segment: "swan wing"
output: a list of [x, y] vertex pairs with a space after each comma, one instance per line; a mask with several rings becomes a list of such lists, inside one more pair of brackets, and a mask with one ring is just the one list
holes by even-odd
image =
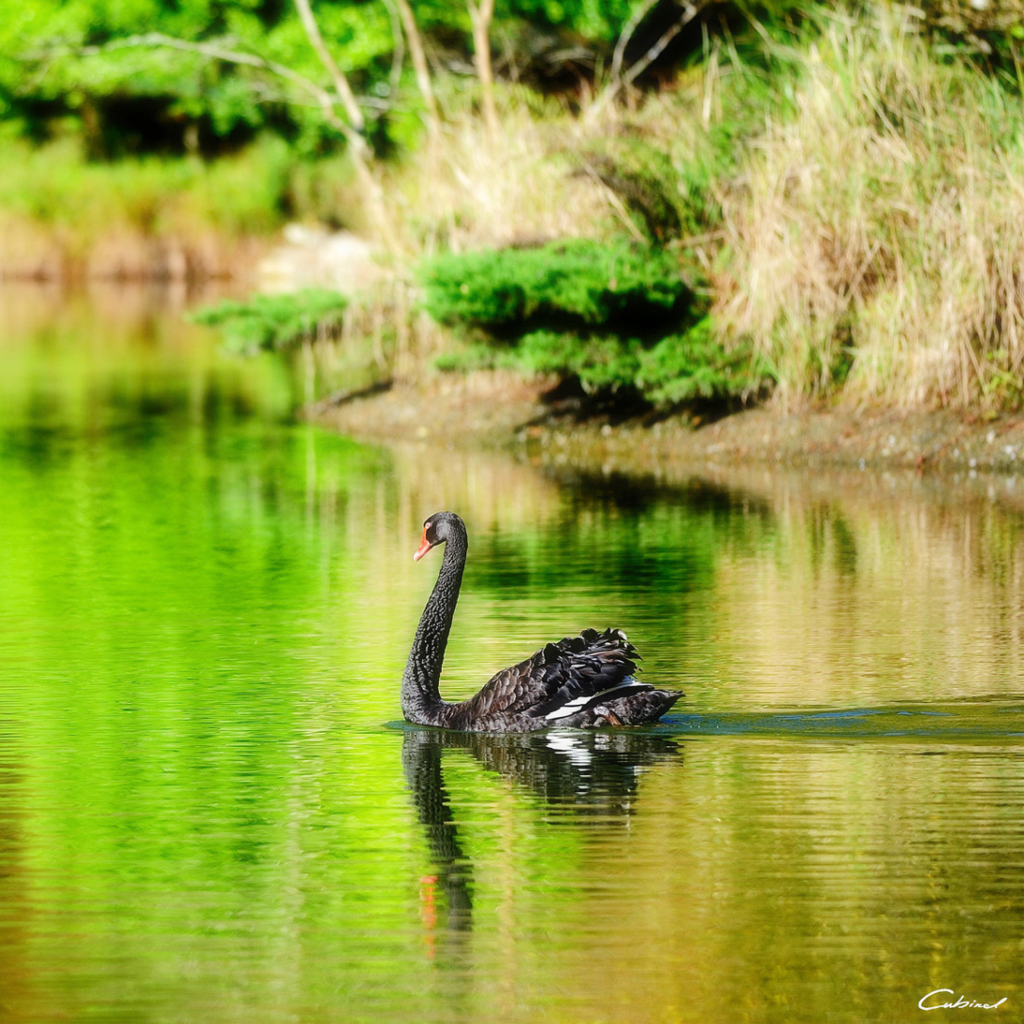
[[648, 684], [639, 683], [633, 676], [640, 656], [621, 630], [609, 629], [602, 632], [587, 628], [578, 636], [550, 643], [530, 658], [495, 675], [471, 701], [478, 714], [524, 714], [556, 723], [601, 701], [625, 695], [630, 692], [654, 689]]

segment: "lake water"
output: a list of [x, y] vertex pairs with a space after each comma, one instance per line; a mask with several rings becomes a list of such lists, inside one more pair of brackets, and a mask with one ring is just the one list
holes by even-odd
[[[996, 1019], [1021, 1019], [1024, 1002], [1024, 553], [1016, 481], [742, 473], [655, 481], [559, 472], [522, 461], [421, 447], [373, 448], [290, 420], [290, 378], [274, 361], [232, 362], [158, 294], [128, 291], [72, 296], [10, 286], [0, 291], [0, 1008], [10, 1021], [229, 1022], [477, 1022], [902, 1021], [920, 1018], [919, 1000], [1002, 1002]], [[460, 511], [470, 527], [470, 558], [443, 683], [447, 696], [468, 696], [497, 669], [582, 626], [621, 625], [642, 651], [647, 680], [684, 688], [687, 696], [658, 728], [497, 738], [413, 729], [399, 723], [398, 679], [440, 559], [411, 560], [425, 516], [444, 507]], [[990, 1020], [993, 1010], [940, 1009], [932, 1020]]]

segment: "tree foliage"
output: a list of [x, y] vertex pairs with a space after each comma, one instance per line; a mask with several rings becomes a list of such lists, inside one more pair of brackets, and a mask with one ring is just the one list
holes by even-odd
[[[108, 157], [133, 152], [192, 149], [215, 154], [269, 128], [283, 135], [303, 153], [321, 152], [341, 142], [310, 95], [267, 69], [161, 46], [137, 45], [141, 37], [157, 34], [192, 44], [214, 44], [281, 65], [320, 87], [330, 83], [289, 0], [5, 0], [0, 25], [0, 119], [38, 139], [70, 127], [86, 134], [94, 155]], [[754, 54], [767, 36], [782, 37], [820, 6], [796, 0], [731, 0], [696, 5], [685, 30], [658, 49], [683, 9], [669, 0], [496, 0], [491, 38], [499, 75], [517, 81], [577, 83], [617, 67], [625, 73], [657, 49], [661, 65], [705, 58], [709, 35]], [[351, 82], [370, 125], [368, 135], [380, 153], [418, 129], [419, 95], [411, 68], [395, 64], [397, 19], [383, 0], [317, 0], [312, 9], [334, 60]], [[977, 6], [958, 0], [932, 0], [921, 7], [922, 25], [956, 47], [966, 47], [1017, 80], [1021, 31], [1019, 0], [998, 0]], [[429, 44], [434, 73], [469, 74], [473, 50], [471, 17], [465, 3], [415, 0], [409, 4]], [[656, 66], [647, 80], [657, 82]]]
[[[321, 109], [292, 82], [263, 69], [164, 46], [142, 44], [141, 37], [155, 33], [191, 44], [209, 43], [284, 66], [312, 82], [325, 85], [325, 75], [289, 0], [126, 0], [116, 5], [97, 0], [7, 0], [0, 30], [0, 117], [16, 120], [26, 132], [45, 135], [69, 119], [91, 136], [104, 155], [118, 155], [118, 147], [141, 150], [160, 146], [187, 148], [186, 126], [195, 125], [207, 150], [249, 138], [262, 128], [273, 128], [307, 151], [325, 147], [332, 134], [324, 127]], [[394, 44], [390, 15], [382, 3], [319, 4], [316, 16], [336, 58], [369, 108], [379, 107], [386, 91]], [[149, 138], [132, 138], [136, 123], [148, 120]]]
[[[161, 46], [141, 45], [141, 37], [157, 34], [192, 44], [211, 43], [287, 67], [312, 82], [326, 84], [325, 72], [306, 36], [291, 0], [123, 0], [115, 5], [102, 0], [5, 0], [0, 27], [0, 121], [11, 121], [33, 137], [44, 137], [68, 125], [85, 132], [96, 155], [115, 156], [131, 152], [202, 147], [208, 153], [247, 139], [262, 129], [272, 128], [309, 153], [338, 143], [336, 134], [325, 128], [318, 106], [294, 84], [262, 69]], [[375, 131], [402, 132], [401, 119], [416, 108], [417, 93], [408, 67], [395, 79], [395, 25], [387, 5], [377, 0], [347, 3], [320, 1], [313, 9], [332, 56], [351, 82]], [[507, 0], [496, 7], [496, 28], [503, 38], [517, 37], [524, 24], [539, 32], [571, 33], [583, 38], [612, 39], [630, 9], [627, 0], [603, 4], [546, 0]], [[421, 27], [430, 38], [436, 68], [464, 66], [471, 51], [469, 17], [465, 5], [422, 0], [410, 4]], [[402, 97], [392, 94], [397, 83]]]

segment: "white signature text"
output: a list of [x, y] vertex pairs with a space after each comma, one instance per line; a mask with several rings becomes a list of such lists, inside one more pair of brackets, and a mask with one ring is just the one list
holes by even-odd
[[1008, 1000], [1006, 996], [997, 1002], [988, 1004], [961, 996], [957, 997], [956, 1001], [938, 1002], [937, 998], [944, 994], [955, 995], [954, 989], [938, 989], [930, 992], [920, 999], [918, 1005], [920, 1009], [925, 1010], [964, 1008], [996, 1009]]

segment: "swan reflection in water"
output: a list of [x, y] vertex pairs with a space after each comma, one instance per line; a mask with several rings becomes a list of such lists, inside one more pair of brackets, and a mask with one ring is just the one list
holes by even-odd
[[473, 892], [473, 866], [464, 854], [444, 777], [442, 752], [447, 749], [464, 749], [485, 767], [543, 799], [561, 821], [584, 827], [619, 828], [635, 811], [639, 780], [644, 768], [682, 756], [682, 745], [672, 737], [615, 730], [513, 734], [466, 733], [428, 728], [408, 728], [403, 739], [402, 758], [407, 782], [412, 791], [420, 822], [424, 825], [437, 874], [422, 879], [421, 898], [428, 909], [424, 915], [429, 932], [434, 930], [443, 911], [436, 899], [441, 893], [446, 907], [446, 930], [450, 933], [468, 932], [472, 926]]

